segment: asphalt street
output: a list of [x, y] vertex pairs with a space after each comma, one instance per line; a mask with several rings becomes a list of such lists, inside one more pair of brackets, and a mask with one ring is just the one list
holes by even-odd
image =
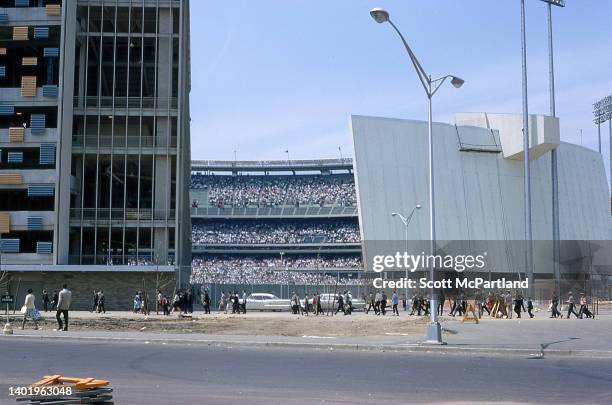
[[[363, 403], [390, 404], [448, 402], [483, 403], [612, 403], [612, 360], [584, 359], [569, 358], [565, 359], [492, 358], [431, 354], [335, 351], [303, 351], [284, 349], [225, 348], [168, 344], [106, 343], [24, 340], [9, 338], [2, 340], [0, 378], [4, 390], [10, 385], [28, 384], [47, 374], [60, 374], [73, 377], [93, 377], [111, 380], [117, 404], [225, 404], [229, 403], [268, 404], [305, 404], [322, 403], [359, 404]], [[0, 395], [0, 403], [11, 403], [5, 392]]]

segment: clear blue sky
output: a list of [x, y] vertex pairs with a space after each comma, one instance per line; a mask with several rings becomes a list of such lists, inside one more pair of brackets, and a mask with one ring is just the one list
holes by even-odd
[[[235, 148], [239, 159], [286, 159], [285, 150], [289, 149], [292, 159], [339, 156], [338, 145], [346, 156], [352, 153], [347, 119], [352, 113], [426, 120], [425, 96], [400, 42], [389, 25], [377, 25], [369, 15], [369, 9], [379, 6], [387, 9], [408, 40], [426, 70], [434, 76], [453, 73], [465, 79], [466, 85], [458, 91], [449, 86], [439, 91], [434, 103], [434, 120], [452, 122], [452, 114], [457, 111], [521, 112], [520, 0], [401, 0], [390, 1], [340, 0], [192, 0], [192, 159], [233, 159]], [[580, 129], [583, 129], [583, 145], [597, 147], [596, 127], [592, 122], [592, 102], [612, 93], [612, 0], [567, 0], [567, 8], [554, 10], [557, 111], [561, 124], [563, 140], [580, 144]], [[546, 6], [539, 0], [527, 0], [527, 22], [530, 113], [548, 113], [548, 76]], [[608, 157], [608, 128], [606, 124], [604, 148]]]

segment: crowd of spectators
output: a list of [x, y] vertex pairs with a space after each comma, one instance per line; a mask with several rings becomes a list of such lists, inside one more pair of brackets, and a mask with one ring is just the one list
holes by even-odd
[[355, 221], [348, 220], [331, 220], [333, 221], [302, 222], [304, 221], [260, 222], [239, 221], [227, 222], [209, 222], [193, 221], [192, 226], [192, 244], [288, 244], [311, 243], [360, 243], [359, 227]]
[[336, 283], [347, 285], [360, 283], [359, 278], [343, 276], [339, 279], [336, 273], [307, 272], [317, 269], [356, 271], [361, 268], [361, 261], [359, 257], [351, 256], [339, 257], [305, 257], [277, 259], [269, 258], [233, 258], [217, 257], [193, 258], [192, 269], [191, 283], [196, 284], [285, 284], [332, 285]]
[[208, 189], [208, 205], [221, 208], [228, 207], [268, 207], [291, 206], [356, 206], [356, 196], [354, 180], [353, 176], [348, 174], [320, 175], [275, 175], [259, 176], [240, 175], [236, 176], [220, 175], [210, 175], [199, 173], [193, 173], [191, 177], [191, 189]]

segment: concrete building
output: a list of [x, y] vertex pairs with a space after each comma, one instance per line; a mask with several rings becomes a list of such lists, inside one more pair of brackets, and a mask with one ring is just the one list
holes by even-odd
[[[525, 233], [523, 179], [522, 127], [520, 115], [471, 113], [456, 115], [456, 125], [434, 123], [433, 130], [434, 135], [437, 238], [441, 252], [460, 254], [488, 252], [488, 272], [515, 277], [525, 277]], [[601, 154], [581, 146], [560, 142], [558, 119], [544, 116], [529, 116], [533, 222], [536, 287], [542, 297], [550, 293], [552, 277], [552, 199], [550, 150], [557, 148], [559, 165], [559, 194], [561, 257], [560, 269], [566, 279], [565, 290], [600, 282], [606, 291], [611, 282], [612, 221], [610, 213], [608, 185]], [[427, 122], [355, 116], [351, 120], [354, 146], [356, 186], [358, 197], [360, 225], [364, 244], [364, 260], [367, 270], [371, 270], [372, 257], [384, 251], [403, 249], [406, 237], [404, 227], [390, 213], [395, 212], [407, 214], [419, 203], [423, 208], [416, 213], [409, 228], [409, 249], [417, 254], [428, 249], [429, 227], [428, 161]]]
[[0, 234], [3, 238], [1, 268], [9, 273], [0, 287], [20, 296], [28, 287], [37, 291], [58, 289], [64, 280], [74, 289], [77, 305], [89, 300], [92, 289], [104, 289], [110, 309], [129, 305], [134, 292], [145, 284], [152, 293], [160, 274], [181, 286], [188, 282], [191, 261], [189, 201], [188, 190], [190, 167], [189, 101], [190, 77], [189, 0], [184, 0], [5, 0], [0, 2], [0, 173]]

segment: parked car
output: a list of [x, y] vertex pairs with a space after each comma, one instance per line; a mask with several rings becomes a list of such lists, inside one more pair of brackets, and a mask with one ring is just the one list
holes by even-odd
[[247, 310], [262, 311], [286, 311], [290, 310], [290, 299], [279, 299], [276, 295], [267, 293], [251, 293], [247, 298]]
[[[339, 294], [321, 293], [319, 297], [322, 309], [325, 311], [328, 307], [335, 310], [338, 304], [337, 303]], [[353, 310], [365, 310], [366, 303], [363, 299], [352, 296], [352, 304]], [[309, 300], [310, 304], [313, 301]]]

